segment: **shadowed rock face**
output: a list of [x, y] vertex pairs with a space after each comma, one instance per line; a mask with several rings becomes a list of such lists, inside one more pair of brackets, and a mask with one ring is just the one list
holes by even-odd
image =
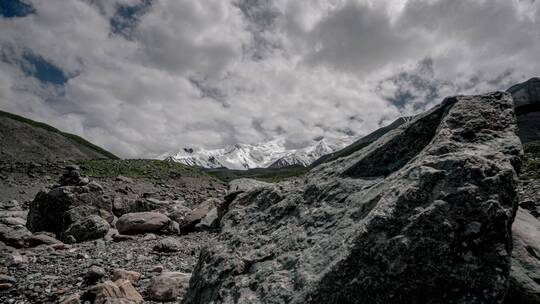
[[514, 86], [513, 86], [508, 90], [513, 96], [515, 104], [515, 109], [518, 121], [519, 129], [519, 136], [523, 143], [526, 143], [532, 141], [540, 140], [540, 78], [533, 78], [525, 82]]
[[511, 225], [516, 208], [515, 168], [519, 166], [521, 152], [511, 97], [509, 93], [494, 93], [481, 96], [464, 96], [446, 99], [442, 104], [389, 132], [373, 143], [347, 157], [322, 165], [301, 180], [256, 188], [238, 196], [221, 222], [222, 233], [202, 253], [191, 280], [185, 303], [495, 303], [502, 303], [506, 292], [511, 262]]
[[515, 303], [526, 304], [540, 304], [540, 221], [523, 208], [519, 208], [513, 226], [513, 249], [512, 270], [510, 280], [510, 285], [505, 304], [511, 304]]

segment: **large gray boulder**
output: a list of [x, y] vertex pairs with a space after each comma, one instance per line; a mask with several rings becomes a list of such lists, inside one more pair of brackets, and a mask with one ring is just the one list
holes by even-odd
[[72, 237], [77, 242], [81, 242], [101, 238], [105, 236], [109, 230], [110, 226], [108, 222], [100, 216], [96, 215], [91, 215], [74, 222], [65, 232], [66, 239]]
[[368, 146], [346, 157], [321, 165], [302, 180], [279, 184], [273, 187], [256, 188], [237, 198], [221, 221], [222, 232], [201, 254], [191, 280], [185, 303], [371, 303], [503, 303], [507, 289], [511, 264], [511, 227], [516, 205], [516, 171], [522, 151], [517, 131], [511, 96], [506, 93], [493, 93], [482, 96], [463, 96], [445, 99], [442, 104], [389, 132]]
[[116, 229], [117, 227], [119, 233], [124, 234], [135, 234], [142, 233], [157, 232], [165, 228], [169, 224], [170, 220], [167, 216], [161, 213], [153, 212], [139, 212], [135, 213], [130, 213], [122, 215], [118, 220], [116, 224]]
[[165, 204], [153, 199], [141, 198], [135, 198], [137, 199], [121, 197], [116, 197], [113, 201], [113, 211], [115, 215], [119, 217], [127, 213], [144, 212], [156, 210], [164, 207]]
[[27, 245], [27, 239], [32, 233], [25, 227], [27, 212], [22, 210], [22, 208], [18, 202], [14, 200], [10, 200], [12, 201], [0, 202], [0, 241], [10, 246], [19, 248]]
[[8, 245], [13, 247], [18, 248], [26, 247], [27, 243], [27, 238], [33, 234], [23, 225], [14, 225], [16, 224], [11, 225], [0, 223], [0, 241]]
[[[53, 188], [49, 191], [44, 190], [39, 192], [31, 203], [27, 219], [26, 225], [30, 231], [36, 232], [41, 231], [46, 231], [54, 233], [60, 240], [66, 241], [68, 235], [65, 231], [77, 229], [72, 227], [72, 225], [90, 224], [90, 221], [84, 220], [91, 216], [100, 216], [103, 214], [112, 214], [112, 200], [104, 194], [103, 188], [97, 182], [89, 182], [76, 171], [74, 166], [68, 166], [68, 171], [61, 177], [61, 184]], [[86, 232], [87, 237], [94, 235], [96, 238], [102, 234], [102, 228], [108, 226], [94, 221], [97, 225], [88, 225], [84, 227], [90, 228], [94, 227], [99, 230]]]

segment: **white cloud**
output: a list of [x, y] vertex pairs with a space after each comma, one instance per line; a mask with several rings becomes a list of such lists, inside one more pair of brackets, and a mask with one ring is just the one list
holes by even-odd
[[240, 10], [227, 1], [215, 0], [200, 1], [178, 0], [164, 0], [155, 3], [148, 14], [144, 17], [138, 27], [140, 43], [149, 63], [154, 64], [159, 68], [173, 72], [184, 73], [188, 71], [193, 73], [212, 74], [221, 72], [231, 63], [241, 58], [242, 52], [242, 45], [246, 43], [250, 36], [245, 31]]
[[[365, 134], [403, 114], [411, 114], [433, 105], [446, 95], [503, 89], [512, 83], [537, 75], [539, 69], [537, 55], [540, 50], [539, 2], [498, 0], [486, 1], [417, 0], [401, 1], [324, 0], [304, 1], [206, 0], [202, 1], [172, 0], [155, 1], [134, 23], [130, 39], [111, 33], [111, 21], [119, 5], [139, 5], [142, 0], [104, 0], [42, 1], [36, 0], [32, 2], [37, 14], [19, 18], [0, 18], [0, 47], [14, 58], [29, 50], [62, 69], [71, 77], [63, 87], [45, 84], [22, 73], [12, 61], [0, 61], [0, 105], [4, 109], [45, 121], [65, 130], [77, 133], [124, 157], [151, 157], [185, 146], [217, 147], [234, 142], [257, 142], [284, 135], [292, 145], [301, 145], [318, 136], [342, 136], [346, 133]], [[410, 95], [402, 107], [396, 97]], [[429, 73], [422, 69], [422, 62], [431, 62]]]

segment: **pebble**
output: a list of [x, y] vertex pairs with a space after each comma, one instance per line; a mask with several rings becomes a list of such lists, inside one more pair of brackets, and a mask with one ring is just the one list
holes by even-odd
[[105, 276], [106, 276], [106, 271], [102, 268], [98, 266], [91, 266], [85, 275], [85, 280], [90, 283], [95, 283]]
[[153, 249], [154, 251], [161, 252], [177, 252], [181, 250], [181, 243], [176, 239], [172, 237], [166, 237], [158, 242]]
[[16, 283], [16, 279], [15, 278], [11, 276], [5, 275], [1, 274], [3, 275], [0, 275], [0, 283], [10, 283], [14, 284]]
[[13, 284], [9, 283], [0, 283], [0, 290], [7, 290], [12, 288], [13, 286]]
[[129, 281], [132, 283], [136, 283], [139, 279], [141, 276], [141, 274], [137, 272], [127, 270], [119, 268], [113, 270], [112, 279], [114, 281], [116, 281], [120, 279], [124, 279]]
[[157, 265], [155, 266], [150, 269], [150, 272], [160, 273], [163, 272], [164, 268], [162, 265]]

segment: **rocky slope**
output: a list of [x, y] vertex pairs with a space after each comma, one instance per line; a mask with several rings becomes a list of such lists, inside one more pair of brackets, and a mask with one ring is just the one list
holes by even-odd
[[514, 99], [519, 127], [519, 135], [523, 143], [540, 140], [540, 78], [531, 78], [530, 80], [513, 86], [508, 90], [512, 95]]
[[53, 161], [57, 161], [91, 159], [114, 159], [118, 157], [106, 151], [75, 135], [62, 132], [48, 125], [9, 113], [0, 111], [0, 158], [2, 162]]
[[[225, 195], [225, 184], [195, 169], [178, 164], [158, 161], [96, 160], [82, 162], [81, 167], [69, 165], [65, 171], [58, 163], [46, 163], [37, 168], [14, 164], [11, 171], [3, 173], [14, 183], [35, 183], [39, 180], [45, 187], [28, 201], [16, 201], [17, 193], [2, 193], [0, 200], [0, 303], [80, 303], [86, 301], [93, 303], [150, 303], [182, 299], [176, 284], [188, 281], [200, 249], [212, 236], [213, 227], [199, 224], [211, 210], [215, 200]], [[45, 173], [51, 176], [44, 180]], [[26, 188], [29, 193], [35, 190]], [[84, 173], [93, 175], [88, 178]]]
[[343, 157], [347, 156], [367, 146], [387, 133], [397, 128], [403, 124], [411, 120], [414, 117], [400, 117], [390, 124], [386, 126], [382, 127], [359, 139], [355, 141], [349, 145], [343, 148], [322, 156], [314, 162], [312, 164], [313, 167], [317, 166], [323, 163], [327, 162]]
[[502, 92], [480, 96], [447, 98], [441, 105], [384, 135], [373, 143], [349, 156], [323, 165], [301, 180], [268, 187], [259, 187], [242, 195], [232, 203], [221, 224], [222, 231], [218, 237], [201, 255], [191, 281], [186, 303], [501, 303], [504, 299], [511, 266], [510, 259], [512, 247], [510, 229], [517, 201], [515, 168], [519, 166], [521, 151], [511, 96]]

